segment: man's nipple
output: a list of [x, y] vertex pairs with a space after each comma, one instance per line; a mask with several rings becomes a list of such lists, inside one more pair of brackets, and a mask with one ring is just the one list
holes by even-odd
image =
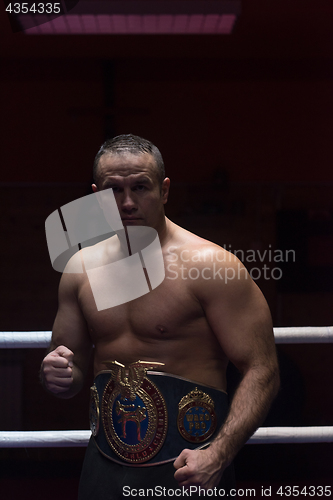
[[159, 332], [159, 333], [163, 334], [168, 332], [166, 328], [167, 327], [165, 327], [162, 325], [157, 325], [156, 328]]

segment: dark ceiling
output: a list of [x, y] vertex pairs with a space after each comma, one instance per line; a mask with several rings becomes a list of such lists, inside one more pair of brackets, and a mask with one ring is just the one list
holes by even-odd
[[333, 0], [243, 0], [242, 5], [242, 12], [232, 35], [180, 35], [176, 36], [164, 35], [127, 35], [89, 35], [55, 36], [51, 35], [37, 36], [27, 36], [22, 33], [12, 33], [4, 7], [0, 11], [0, 57], [90, 57], [94, 58], [153, 57], [221, 57], [230, 59], [259, 58], [279, 60], [313, 59], [326, 60], [333, 57]]

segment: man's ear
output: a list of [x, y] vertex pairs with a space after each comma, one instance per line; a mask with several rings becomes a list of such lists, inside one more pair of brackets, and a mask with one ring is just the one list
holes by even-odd
[[103, 206], [102, 201], [100, 197], [100, 191], [99, 191], [97, 186], [96, 184], [92, 184], [92, 189], [94, 194], [95, 192], [97, 199], [97, 200], [101, 209], [103, 210]]
[[168, 200], [169, 191], [170, 185], [170, 180], [169, 178], [165, 178], [162, 183], [161, 188], [161, 193], [163, 204], [166, 204]]

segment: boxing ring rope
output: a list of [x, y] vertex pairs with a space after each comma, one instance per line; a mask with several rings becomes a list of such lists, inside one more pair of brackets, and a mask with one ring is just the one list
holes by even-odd
[[[91, 434], [89, 430], [68, 430], [66, 431], [0, 431], [0, 448], [53, 447], [86, 447]], [[333, 442], [333, 426], [313, 426], [309, 427], [260, 427], [248, 441], [247, 444], [300, 443]], [[275, 343], [333, 343], [333, 327], [280, 327], [274, 328]], [[0, 348], [8, 349], [25, 348], [46, 348], [50, 345], [51, 331], [38, 332], [0, 332]]]
[[[87, 446], [91, 433], [89, 430], [69, 430], [65, 431], [0, 431], [0, 448], [56, 447], [83, 447]], [[298, 443], [333, 442], [333, 426], [313, 426], [311, 427], [266, 427], [259, 428], [249, 440], [246, 444], [277, 444]]]
[[[287, 343], [297, 344], [298, 343], [333, 343], [333, 326], [326, 326], [324, 327], [278, 327], [274, 328], [274, 335], [276, 344]], [[21, 348], [45, 348], [49, 347], [51, 336], [51, 331], [21, 332], [8, 331], [6, 332], [0, 332], [0, 348], [8, 348], [12, 349]]]
[[50, 344], [52, 331], [32, 331], [26, 332], [8, 331], [6, 332], [0, 332], [0, 348], [4, 349], [29, 348], [48, 348]]

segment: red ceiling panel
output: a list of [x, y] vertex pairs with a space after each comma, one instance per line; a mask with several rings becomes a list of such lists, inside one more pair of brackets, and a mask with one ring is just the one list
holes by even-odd
[[62, 34], [179, 34], [227, 34], [231, 33], [237, 17], [240, 12], [240, 0], [211, 0], [149, 1], [91, 1], [83, 0], [76, 3], [73, 8], [59, 15], [53, 15], [47, 16], [38, 14], [34, 15], [20, 14], [15, 16], [23, 31], [29, 35]]

